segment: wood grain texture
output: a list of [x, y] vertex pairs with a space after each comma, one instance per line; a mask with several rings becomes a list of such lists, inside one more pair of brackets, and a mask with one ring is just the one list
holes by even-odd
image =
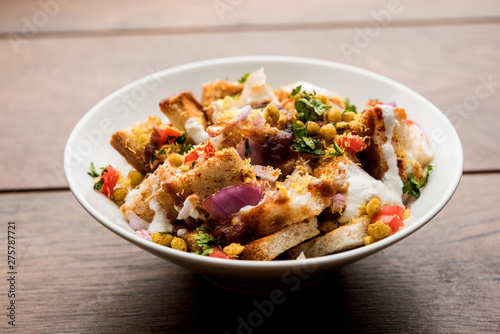
[[[17, 326], [7, 333], [237, 333], [241, 320], [254, 325], [254, 333], [307, 331], [313, 333], [329, 327], [333, 331], [375, 333], [491, 333], [500, 331], [500, 278], [498, 248], [500, 241], [500, 208], [497, 204], [500, 193], [500, 174], [465, 175], [457, 192], [448, 205], [434, 220], [405, 240], [379, 253], [332, 273], [316, 284], [280, 298], [280, 303], [269, 306], [269, 296], [245, 296], [227, 292], [213, 286], [197, 275], [163, 261], [129, 244], [104, 228], [84, 211], [69, 191], [0, 195], [1, 226], [0, 249], [6, 249], [6, 221], [17, 222], [18, 271]], [[7, 328], [5, 318], [0, 324], [0, 331]], [[7, 284], [2, 278], [1, 289], [6, 292]], [[4, 295], [0, 300], [0, 307], [7, 301]]]
[[[403, 28], [386, 28], [364, 48], [348, 59], [338, 46], [342, 43], [354, 43], [356, 31], [352, 29], [276, 31], [236, 33], [194, 34], [108, 37], [50, 38], [34, 39], [23, 45], [18, 55], [9, 47], [10, 42], [0, 39], [0, 104], [2, 108], [2, 120], [0, 128], [3, 138], [0, 142], [0, 166], [2, 175], [10, 175], [0, 179], [0, 189], [17, 189], [55, 187], [65, 187], [66, 183], [62, 171], [62, 158], [65, 142], [75, 124], [94, 104], [115, 90], [132, 81], [148, 75], [150, 70], [158, 70], [189, 62], [219, 57], [266, 54], [312, 57], [346, 63], [377, 72], [399, 81], [420, 93], [449, 115], [458, 131], [465, 149], [465, 171], [498, 170], [500, 163], [499, 149], [496, 144], [498, 115], [497, 107], [500, 103], [500, 56], [500, 37], [490, 32], [498, 30], [499, 25], [478, 25], [470, 26]], [[478, 105], [472, 104], [479, 86], [483, 95], [488, 92], [487, 98], [477, 99]], [[493, 82], [487, 91], [480, 81], [489, 79]]]
[[142, 3], [139, 7], [134, 0], [112, 0], [104, 2], [96, 0], [87, 1], [83, 0], [3, 0], [0, 4], [0, 33], [14, 32], [19, 33], [30, 33], [34, 30], [37, 34], [49, 32], [53, 33], [105, 31], [124, 31], [164, 29], [171, 31], [189, 31], [214, 28], [246, 29], [256, 25], [271, 25], [330, 24], [337, 25], [346, 23], [371, 21], [381, 16], [381, 12], [389, 13], [391, 21], [398, 22], [412, 21], [417, 24], [421, 21], [430, 20], [434, 24], [452, 23], [470, 19], [496, 19], [500, 17], [500, 4], [494, 0], [484, 0], [480, 2], [444, 0], [437, 2], [430, 0], [419, 1], [399, 0], [349, 1], [349, 5], [339, 0], [290, 1], [282, 0], [269, 1], [257, 0], [250, 1], [240, 0], [216, 0], [212, 1], [194, 0], [175, 1], [153, 0]]

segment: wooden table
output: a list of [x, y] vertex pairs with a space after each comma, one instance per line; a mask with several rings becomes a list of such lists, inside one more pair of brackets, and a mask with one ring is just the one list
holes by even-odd
[[[324, 0], [310, 1], [188, 0], [182, 1], [82, 0], [0, 1], [0, 102], [1, 108], [0, 177], [1, 247], [4, 256], [0, 272], [0, 331], [6, 333], [209, 333], [320, 332], [415, 333], [500, 333], [500, 151], [498, 147], [500, 118], [500, 2], [493, 0], [473, 1], [354, 1], [346, 2]], [[459, 132], [465, 152], [465, 169], [461, 184], [449, 204], [432, 222], [399, 244], [331, 274], [315, 285], [290, 295], [261, 318], [256, 316], [257, 305], [266, 297], [238, 295], [218, 289], [199, 276], [156, 258], [107, 231], [83, 210], [69, 191], [62, 170], [62, 151], [73, 126], [94, 104], [116, 89], [153, 71], [202, 59], [259, 54], [305, 56], [347, 63], [386, 75], [419, 92], [446, 113]], [[16, 327], [9, 326], [7, 247], [8, 222], [16, 222]]]

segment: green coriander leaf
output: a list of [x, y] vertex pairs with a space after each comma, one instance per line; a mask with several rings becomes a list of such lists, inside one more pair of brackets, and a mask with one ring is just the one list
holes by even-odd
[[98, 177], [99, 175], [96, 171], [93, 162], [91, 162], [90, 167], [90, 172], [88, 172], [88, 176], [89, 175], [94, 178]]
[[298, 86], [293, 89], [292, 90], [290, 96], [289, 94], [289, 98], [294, 98], [301, 90], [301, 86], [303, 85], [300, 85]]
[[182, 148], [181, 152], [181, 156], [182, 155], [189, 151], [193, 148], [193, 145], [191, 144], [187, 145], [186, 147]]
[[245, 157], [248, 158], [251, 154], [252, 153], [249, 143], [249, 138], [246, 138], [244, 143], [245, 147]]
[[303, 140], [306, 145], [313, 150], [317, 149], [316, 148], [316, 143], [314, 139], [313, 138], [305, 137], [304, 136]]
[[309, 153], [317, 155], [323, 155], [325, 154], [321, 149], [317, 148], [317, 143], [321, 140], [307, 137], [307, 125], [304, 126], [299, 123], [294, 123], [292, 126], [292, 130], [294, 134], [295, 140], [292, 144], [293, 149], [297, 152], [302, 153]]
[[160, 149], [157, 153], [157, 155], [166, 154], [166, 151], [164, 149]]
[[429, 176], [431, 171], [433, 170], [433, 166], [432, 165], [428, 165], [427, 167], [427, 171], [425, 176], [424, 177], [420, 182], [419, 184], [421, 188], [424, 187], [427, 182]]
[[213, 252], [213, 247], [217, 245], [219, 242], [219, 237], [214, 239], [209, 234], [201, 232], [200, 231], [198, 235], [194, 237], [195, 243], [195, 245], [201, 248], [202, 250], [200, 254], [198, 251], [198, 254], [207, 256], [211, 253]]
[[309, 96], [305, 96], [307, 97], [296, 99], [295, 106], [298, 113], [297, 118], [304, 122], [311, 121], [315, 121], [318, 117], [322, 115], [332, 107], [324, 104], [321, 100], [317, 99], [313, 99]]
[[238, 81], [239, 83], [244, 84], [247, 80], [250, 73], [245, 73]]
[[358, 113], [356, 107], [356, 106], [350, 104], [350, 101], [348, 97], [346, 97], [344, 101], [345, 107], [345, 109], [343, 113], [341, 114], [343, 115], [347, 112], [353, 112], [357, 114]]
[[101, 190], [104, 182], [104, 178], [100, 178], [100, 180], [94, 184], [93, 189], [99, 191]]
[[[187, 139], [185, 130], [182, 135], [178, 137], [177, 136], [176, 143], [180, 145], [181, 145], [185, 143]], [[173, 138], [172, 136], [171, 140]]]
[[431, 171], [433, 170], [433, 166], [429, 165], [428, 164], [426, 174], [419, 182], [413, 174], [409, 177], [407, 181], [403, 186], [403, 193], [407, 193], [411, 196], [416, 197], [414, 198], [419, 198], [421, 193], [421, 190], [426, 184]]
[[344, 154], [344, 153], [335, 141], [333, 143], [335, 151], [336, 152], [331, 152], [326, 155], [331, 155], [340, 156]]
[[305, 125], [303, 125], [299, 123], [294, 123], [292, 126], [292, 130], [295, 138], [298, 139], [302, 139], [302, 138], [307, 136], [307, 124]]

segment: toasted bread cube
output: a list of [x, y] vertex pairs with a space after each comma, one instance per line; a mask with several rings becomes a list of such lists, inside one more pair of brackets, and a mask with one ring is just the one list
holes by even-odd
[[268, 261], [272, 260], [292, 247], [319, 234], [318, 226], [316, 217], [313, 217], [304, 221], [289, 225], [279, 231], [265, 237], [253, 241], [246, 245], [239, 256], [241, 259], [250, 260]]
[[163, 126], [162, 122], [158, 117], [151, 115], [141, 122], [135, 124], [130, 127], [113, 134], [111, 138], [110, 143], [133, 167], [144, 175], [151, 172], [151, 167], [149, 161], [146, 161], [145, 156], [145, 149], [150, 140], [154, 125], [155, 126]]
[[[154, 173], [148, 174], [141, 184], [139, 188], [131, 190], [127, 196], [124, 203], [120, 208], [121, 213], [128, 218], [131, 210], [132, 211], [143, 220], [151, 222], [155, 216], [156, 212], [152, 209], [150, 203], [146, 200], [154, 193], [160, 189], [160, 185], [163, 180], [166, 180], [174, 175], [175, 171], [172, 167], [167, 164], [163, 164], [158, 167]], [[177, 212], [174, 207], [170, 197], [161, 191], [153, 199], [157, 205], [157, 207], [161, 207], [163, 215], [164, 213], [168, 219], [175, 219]]]
[[237, 95], [242, 92], [243, 86], [241, 83], [232, 81], [222, 80], [216, 81], [203, 84], [202, 89], [202, 96], [201, 103], [203, 107], [209, 107], [210, 103], [216, 100], [221, 99], [227, 96]]
[[229, 220], [218, 222], [208, 222], [213, 233], [220, 237], [220, 241], [223, 246], [235, 242], [242, 244], [246, 244], [252, 241], [275, 233], [290, 225], [312, 218], [318, 215], [326, 208], [330, 205], [334, 192], [331, 181], [315, 179], [310, 177], [306, 178], [300, 177], [296, 181], [292, 181], [288, 190], [283, 186], [278, 190], [273, 191], [257, 205], [240, 211]]
[[347, 225], [341, 226], [326, 234], [316, 237], [293, 248], [288, 252], [289, 258], [294, 259], [298, 257], [303, 252], [306, 257], [317, 257], [351, 249], [365, 245], [364, 244], [364, 239], [368, 234], [367, 229], [372, 219], [365, 215], [356, 219]]
[[196, 100], [191, 91], [186, 91], [162, 100], [159, 104], [161, 111], [166, 115], [173, 126], [181, 131], [185, 131], [185, 124], [188, 119], [192, 118], [196, 118], [205, 129], [207, 125], [206, 116], [200, 103]]
[[185, 173], [169, 179], [162, 184], [163, 190], [170, 195], [175, 205], [180, 207], [184, 202], [186, 198], [192, 194], [198, 194], [200, 197], [200, 201], [202, 201], [218, 191], [228, 186], [257, 180], [251, 164], [247, 161], [242, 159], [234, 148], [229, 148], [223, 150], [217, 151], [214, 156], [202, 163], [195, 166], [195, 168]]
[[410, 131], [407, 125], [406, 120], [407, 116], [405, 110], [401, 108], [394, 108], [394, 115], [395, 123], [392, 138], [388, 139], [386, 136], [386, 126], [381, 106], [377, 106], [366, 110], [361, 115], [360, 119], [361, 126], [355, 130], [358, 135], [370, 137], [369, 145], [362, 154], [361, 162], [368, 173], [378, 180], [382, 179], [389, 168], [382, 146], [389, 140], [390, 140], [396, 154], [399, 174], [403, 182], [406, 182], [408, 176], [412, 174], [419, 179], [423, 177], [422, 167], [419, 162], [411, 158], [412, 148], [413, 144]]

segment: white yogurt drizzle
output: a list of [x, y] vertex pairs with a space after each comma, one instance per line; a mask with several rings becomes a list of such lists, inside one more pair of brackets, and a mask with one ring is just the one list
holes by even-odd
[[332, 96], [336, 95], [335, 93], [325, 88], [316, 85], [306, 81], [299, 81], [292, 83], [282, 87], [283, 91], [290, 92], [295, 88], [300, 85], [301, 86], [301, 90], [306, 92], [310, 94], [317, 93], [315, 94], [320, 94], [328, 96]]
[[[167, 217], [165, 212], [155, 195], [149, 202], [150, 209], [154, 211], [155, 214], [151, 223], [148, 228], [148, 232], [152, 233], [161, 232], [172, 232], [173, 226], [170, 221]], [[157, 189], [159, 189], [159, 179], [158, 177], [152, 187], [152, 193], [156, 192]]]
[[402, 199], [402, 191], [403, 183], [399, 175], [399, 170], [397, 164], [397, 158], [391, 142], [393, 134], [393, 130], [397, 121], [394, 117], [394, 107], [386, 105], [381, 105], [382, 112], [385, 126], [386, 143], [382, 145], [382, 151], [388, 164], [388, 169], [381, 180], [377, 180], [371, 176], [355, 163], [343, 164], [339, 164], [340, 168], [345, 169], [345, 182], [349, 182], [346, 204], [346, 208], [338, 221], [344, 223], [358, 216], [360, 207], [369, 200], [375, 196], [379, 197], [382, 205], [389, 205], [394, 204], [403, 206]]
[[191, 117], [186, 121], [184, 126], [189, 137], [193, 140], [195, 144], [199, 144], [204, 142], [209, 138], [208, 134], [203, 127], [203, 126], [197, 118]]

